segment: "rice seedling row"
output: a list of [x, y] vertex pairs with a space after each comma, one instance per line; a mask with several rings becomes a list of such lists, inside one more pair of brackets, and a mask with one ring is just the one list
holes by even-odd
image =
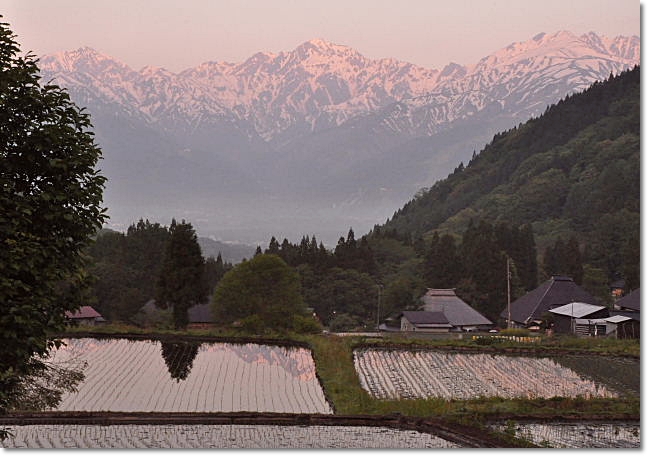
[[109, 426], [87, 425], [27, 425], [12, 427], [13, 436], [1, 443], [6, 448], [267, 448], [457, 448], [458, 445], [433, 435], [414, 431], [365, 426], [286, 426], [264, 425], [113, 425]]
[[515, 424], [500, 424], [491, 426], [496, 430], [510, 432], [514, 432], [516, 437], [526, 439], [537, 445], [558, 448], [640, 448], [640, 423], [517, 423]]
[[362, 387], [375, 397], [382, 399], [397, 399], [439, 397], [449, 399], [466, 399], [497, 396], [507, 398], [523, 397], [527, 398], [572, 397], [618, 397], [617, 393], [604, 385], [595, 383], [551, 359], [487, 354], [468, 354], [431, 351], [416, 351], [363, 349], [354, 351], [354, 364]]
[[87, 362], [86, 379], [79, 385], [78, 392], [65, 394], [57, 411], [109, 411], [144, 412], [163, 411], [215, 412], [244, 411], [302, 413], [333, 413], [314, 372], [314, 362], [308, 350], [250, 344], [243, 345], [214, 343], [191, 346], [178, 344], [167, 351], [168, 358], [162, 357], [160, 343], [153, 341], [70, 339], [65, 347], [55, 351], [51, 362], [65, 362], [71, 359]]

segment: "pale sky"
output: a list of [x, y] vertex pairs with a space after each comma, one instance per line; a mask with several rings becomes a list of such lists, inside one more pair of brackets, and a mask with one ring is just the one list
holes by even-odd
[[119, 59], [137, 70], [146, 65], [160, 66], [172, 71], [180, 71], [207, 61], [241, 62], [258, 51], [280, 52], [292, 50], [301, 43], [315, 37], [353, 47], [368, 58], [395, 58], [429, 68], [439, 69], [451, 61], [462, 64], [472, 64], [482, 57], [515, 41], [525, 41], [540, 32], [551, 33], [562, 29], [580, 34], [592, 31], [609, 36], [640, 34], [640, 0], [319, 0], [0, 0], [0, 12], [16, 34], [22, 50], [41, 55], [88, 46]]

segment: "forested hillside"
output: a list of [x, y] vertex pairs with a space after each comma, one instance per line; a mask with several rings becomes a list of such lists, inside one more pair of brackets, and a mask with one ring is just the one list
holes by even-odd
[[554, 253], [563, 251], [563, 247], [575, 239], [585, 272], [603, 282], [625, 277], [630, 289], [639, 286], [640, 137], [640, 68], [636, 67], [617, 76], [595, 84], [584, 92], [571, 96], [548, 108], [544, 114], [495, 137], [480, 153], [474, 155], [466, 167], [462, 163], [453, 173], [430, 188], [422, 191], [393, 216], [384, 226], [375, 228], [374, 233], [388, 233], [398, 239], [416, 239], [421, 237], [430, 242], [435, 231], [460, 236], [466, 231], [471, 220], [519, 226], [531, 224], [541, 262], [540, 275], [550, 275]]

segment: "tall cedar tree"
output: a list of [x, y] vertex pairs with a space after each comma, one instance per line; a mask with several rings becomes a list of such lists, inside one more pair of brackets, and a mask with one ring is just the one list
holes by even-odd
[[207, 286], [204, 274], [204, 262], [195, 232], [191, 224], [184, 221], [178, 225], [174, 218], [169, 229], [170, 235], [160, 276], [158, 280], [156, 298], [157, 305], [163, 308], [172, 307], [174, 324], [176, 329], [181, 329], [186, 327], [188, 323], [188, 309], [194, 305], [202, 303], [207, 299]]
[[566, 243], [562, 238], [558, 238], [553, 246], [548, 246], [545, 250], [543, 261], [543, 268], [546, 276], [563, 275], [572, 278], [574, 282], [580, 285], [583, 283], [583, 277], [584, 273], [582, 257], [577, 239], [572, 236]]
[[102, 153], [94, 142], [90, 117], [71, 102], [67, 92], [55, 85], [41, 83], [36, 60], [32, 54], [19, 58], [19, 47], [7, 23], [0, 24], [0, 414], [21, 398], [16, 393], [24, 376], [46, 371], [45, 364], [34, 355], [45, 356], [61, 341], [50, 338], [52, 333], [65, 330], [65, 311], [75, 311], [84, 298], [80, 294], [87, 277], [82, 253], [106, 218], [101, 207], [104, 179], [95, 168]]
[[441, 236], [435, 231], [425, 254], [423, 266], [426, 285], [432, 288], [455, 288], [460, 280], [464, 275], [464, 268], [460, 258], [458, 252], [453, 236], [446, 234]]
[[233, 267], [231, 263], [223, 262], [221, 253], [219, 252], [216, 259], [209, 257], [205, 262], [205, 277], [208, 295], [213, 294], [214, 289], [225, 273]]

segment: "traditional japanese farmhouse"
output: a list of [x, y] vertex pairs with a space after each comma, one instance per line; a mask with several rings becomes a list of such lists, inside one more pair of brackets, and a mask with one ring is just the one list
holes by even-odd
[[[510, 307], [511, 313], [511, 327], [529, 327], [542, 323], [545, 315], [549, 310], [574, 302], [577, 302], [598, 305], [598, 301], [586, 291], [576, 284], [571, 278], [563, 276], [553, 276], [538, 287], [512, 302]], [[504, 321], [508, 322], [508, 309], [506, 306], [501, 312], [500, 316]]]
[[187, 328], [190, 329], [206, 329], [211, 328], [215, 326], [215, 321], [212, 315], [211, 305], [208, 302], [203, 304], [195, 305], [188, 309], [188, 318], [189, 322]]
[[478, 331], [491, 329], [493, 325], [491, 321], [458, 297], [453, 289], [429, 289], [421, 299], [423, 304], [422, 309], [428, 312], [439, 312], [443, 314], [452, 327], [451, 331]]
[[449, 332], [452, 326], [442, 312], [416, 311], [404, 311], [401, 315], [401, 331], [411, 331], [435, 333], [445, 332]]
[[66, 311], [65, 314], [66, 317], [69, 322], [73, 322], [82, 325], [93, 326], [99, 324], [105, 323], [106, 321], [101, 314], [98, 313], [95, 309], [90, 306], [81, 306], [77, 311], [73, 312]]
[[614, 309], [616, 310], [635, 312], [640, 312], [640, 287], [627, 294], [614, 303]]

